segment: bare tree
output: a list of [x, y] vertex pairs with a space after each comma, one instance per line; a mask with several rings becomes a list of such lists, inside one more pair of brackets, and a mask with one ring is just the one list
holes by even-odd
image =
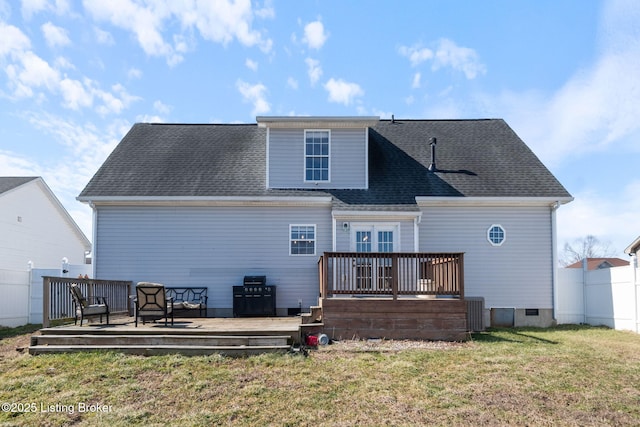
[[610, 247], [610, 242], [602, 242], [596, 237], [592, 235], [587, 235], [586, 237], [579, 239], [575, 239], [572, 244], [565, 243], [563, 253], [560, 259], [560, 263], [564, 266], [566, 266], [582, 260], [585, 258], [600, 258], [613, 257], [616, 253]]

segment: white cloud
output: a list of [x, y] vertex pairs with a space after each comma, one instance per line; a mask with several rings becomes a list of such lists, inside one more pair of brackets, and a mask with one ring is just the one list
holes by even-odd
[[66, 30], [60, 27], [53, 25], [50, 21], [41, 26], [42, 31], [46, 42], [49, 47], [65, 46], [71, 43], [71, 40], [70, 40]]
[[141, 98], [129, 94], [121, 84], [116, 84], [111, 87], [111, 92], [98, 89], [94, 89], [94, 95], [104, 103], [97, 107], [96, 111], [103, 116], [109, 114], [120, 114], [123, 110], [127, 108], [134, 102]]
[[324, 26], [321, 21], [317, 21], [311, 22], [305, 25], [304, 30], [304, 36], [302, 41], [307, 44], [309, 48], [318, 50], [318, 49], [322, 48], [328, 37], [324, 30]]
[[45, 88], [51, 91], [55, 90], [58, 85], [60, 78], [58, 71], [54, 69], [45, 61], [30, 51], [19, 53], [16, 63], [9, 64], [5, 69], [9, 80], [9, 87], [13, 89], [13, 95], [17, 98], [34, 96], [34, 89]]
[[135, 68], [131, 68], [127, 73], [128, 80], [129, 79], [139, 79], [142, 77], [143, 73], [140, 69]]
[[[605, 16], [604, 29], [600, 55], [593, 64], [578, 71], [556, 92], [548, 94], [537, 91], [517, 92], [504, 92], [498, 95], [483, 95], [477, 100], [484, 111], [495, 111], [506, 118], [518, 133], [534, 150], [546, 164], [555, 165], [569, 156], [609, 149], [616, 144], [620, 149], [624, 144], [635, 145], [640, 137], [640, 64], [640, 37], [628, 38], [629, 32], [636, 34], [635, 22], [640, 22], [640, 4], [627, 3], [628, 8], [616, 9], [621, 3], [611, 2]], [[628, 25], [624, 22], [634, 22]]]
[[447, 39], [440, 39], [436, 44], [435, 49], [423, 47], [419, 44], [410, 47], [404, 46], [399, 47], [398, 52], [403, 56], [408, 58], [412, 66], [416, 67], [425, 62], [431, 61], [432, 65], [432, 70], [437, 70], [444, 67], [449, 67], [455, 70], [463, 72], [467, 79], [473, 79], [479, 75], [486, 73], [486, 66], [480, 62], [479, 57], [475, 50], [465, 47], [458, 46], [455, 42]]
[[343, 104], [348, 107], [356, 98], [364, 95], [364, 92], [358, 84], [338, 79], [331, 78], [323, 87], [329, 92], [328, 101]]
[[[262, 33], [252, 28], [253, 20], [255, 13], [249, 0], [236, 1], [222, 0], [214, 2], [209, 1], [187, 2], [152, 2], [141, 4], [130, 0], [108, 1], [94, 1], [84, 0], [84, 6], [95, 19], [109, 22], [113, 25], [131, 32], [135, 35], [140, 46], [150, 56], [164, 57], [171, 67], [183, 61], [183, 54], [190, 49], [189, 35], [195, 28], [205, 40], [226, 45], [235, 40], [245, 46], [256, 46], [264, 52], [270, 52], [273, 43], [271, 39], [264, 37]], [[173, 41], [173, 45], [165, 40], [165, 31], [174, 21], [178, 21], [182, 32], [167, 36]], [[270, 16], [269, 7], [259, 9], [261, 18]]]
[[38, 164], [19, 154], [7, 151], [0, 150], [0, 169], [4, 176], [40, 176], [42, 172]]
[[[215, 2], [204, 1], [196, 3], [194, 7], [188, 7], [184, 9], [180, 7], [175, 11], [180, 17], [183, 24], [189, 27], [194, 26], [198, 29], [203, 38], [208, 40], [226, 45], [234, 39], [246, 46], [256, 46], [266, 53], [272, 49], [272, 40], [263, 37], [261, 33], [251, 28], [254, 12], [250, 1], [246, 0], [232, 2], [225, 0]], [[269, 16], [273, 10], [267, 7], [259, 10], [262, 17]]]
[[298, 82], [295, 78], [291, 77], [290, 76], [287, 80], [287, 86], [291, 88], [292, 89], [297, 90], [299, 86]]
[[255, 10], [255, 15], [260, 18], [263, 19], [271, 19], [275, 18], [275, 11], [273, 7], [272, 2], [271, 0], [266, 0], [263, 7]]
[[22, 0], [21, 10], [24, 18], [28, 20], [36, 13], [45, 12], [52, 12], [58, 15], [62, 15], [68, 13], [70, 10], [70, 6], [68, 0]]
[[258, 69], [258, 63], [248, 58], [245, 61], [245, 66], [251, 70], [253, 71], [257, 71]]
[[171, 107], [165, 104], [158, 100], [156, 100], [153, 105], [154, 110], [161, 114], [169, 114], [171, 110]]
[[561, 252], [564, 243], [570, 243], [576, 239], [583, 238], [588, 235], [593, 235], [603, 242], [611, 242], [611, 249], [616, 251], [621, 257], [624, 250], [640, 233], [640, 225], [637, 220], [637, 214], [640, 210], [640, 200], [637, 196], [640, 192], [640, 180], [629, 182], [626, 186], [620, 187], [621, 191], [612, 198], [611, 194], [601, 195], [588, 191], [575, 194], [575, 201], [561, 207], [557, 212], [558, 247]]
[[115, 42], [112, 35], [107, 31], [101, 29], [97, 27], [94, 27], [94, 32], [96, 39], [99, 44], [106, 45], [113, 45]]
[[[124, 87], [118, 84], [111, 86], [111, 92], [101, 89], [97, 83], [87, 78], [75, 79], [64, 74], [59, 70], [75, 70], [75, 66], [64, 57], [55, 58], [53, 66], [32, 51], [29, 39], [17, 28], [0, 23], [0, 33], [5, 37], [0, 37], [0, 59], [6, 58], [4, 70], [7, 77], [7, 85], [13, 98], [34, 98], [38, 101], [44, 100], [49, 96], [60, 96], [62, 107], [78, 111], [79, 109], [92, 107], [97, 103], [96, 110], [99, 114], [104, 115], [113, 113], [118, 114], [138, 98], [128, 94]], [[47, 36], [50, 44], [55, 45], [64, 44], [66, 34], [59, 32], [60, 28], [47, 24], [42, 26], [43, 33]]]
[[236, 86], [245, 101], [253, 104], [252, 115], [258, 115], [268, 113], [270, 110], [270, 105], [266, 99], [267, 87], [260, 83], [253, 85], [250, 84], [241, 80], [236, 81]]
[[60, 88], [63, 98], [63, 105], [67, 108], [78, 110], [81, 108], [90, 107], [93, 102], [93, 97], [91, 93], [87, 91], [82, 83], [76, 80], [65, 78], [60, 83]]
[[310, 58], [305, 58], [305, 62], [307, 66], [307, 71], [310, 81], [311, 85], [314, 86], [319, 80], [323, 73], [322, 69], [320, 65], [320, 61]]
[[168, 63], [174, 65], [181, 61], [182, 57], [176, 53], [171, 45], [165, 42], [161, 33], [163, 26], [163, 21], [171, 15], [166, 7], [162, 7], [158, 4], [152, 4], [146, 7], [128, 0], [110, 1], [92, 1], [84, 0], [84, 7], [97, 19], [107, 21], [116, 26], [130, 31], [134, 33], [140, 46], [148, 55], [165, 57]]
[[432, 68], [436, 70], [442, 67], [450, 67], [455, 70], [462, 71], [468, 79], [475, 79], [479, 74], [486, 74], [486, 66], [479, 61], [478, 55], [473, 49], [457, 46], [455, 42], [447, 39], [441, 39], [436, 50]]
[[0, 22], [0, 59], [7, 55], [11, 55], [13, 56], [31, 48], [31, 43], [28, 37], [19, 29], [17, 27]]
[[90, 123], [77, 123], [52, 114], [32, 113], [27, 113], [22, 116], [35, 128], [47, 135], [61, 146], [60, 159], [43, 167], [29, 159], [0, 152], [0, 170], [4, 170], [3, 165], [9, 165], [16, 175], [33, 175], [42, 176], [87, 236], [91, 238], [91, 209], [74, 199], [80, 192], [131, 126], [129, 122], [121, 120], [115, 120], [105, 126], [98, 128]]
[[422, 73], [418, 72], [414, 74], [414, 75], [412, 83], [412, 88], [415, 89], [420, 88], [421, 86], [421, 74]]
[[66, 58], [64, 57], [57, 57], [54, 61], [54, 67], [59, 70], [63, 69], [74, 70], [77, 68]]
[[432, 49], [424, 48], [418, 45], [412, 47], [401, 46], [398, 50], [401, 55], [407, 57], [410, 61], [412, 66], [417, 66], [423, 62], [432, 59], [434, 56]]

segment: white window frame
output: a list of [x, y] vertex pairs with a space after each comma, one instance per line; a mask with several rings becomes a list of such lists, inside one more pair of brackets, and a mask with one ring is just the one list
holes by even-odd
[[[303, 179], [305, 183], [327, 183], [331, 182], [331, 129], [305, 129], [304, 133], [303, 150]], [[307, 158], [314, 158], [319, 156], [311, 154], [312, 155], [307, 154], [306, 147], [307, 149], [306, 139], [307, 141], [307, 132], [326, 132], [328, 136], [328, 154], [326, 155], [327, 159], [327, 180], [321, 180], [307, 179]], [[325, 157], [323, 154], [321, 158]]]
[[[504, 227], [502, 225], [498, 224], [492, 224], [487, 230], [487, 239], [489, 243], [493, 246], [499, 246], [503, 245], [506, 240], [506, 231]], [[502, 234], [502, 240], [499, 242], [494, 242], [492, 238], [491, 237], [492, 232], [494, 228], [498, 228], [501, 230]]]
[[[316, 224], [289, 224], [289, 239], [288, 237], [289, 244], [289, 256], [315, 256], [317, 248], [317, 228]], [[293, 239], [292, 235], [294, 227], [313, 227], [313, 239]], [[313, 253], [292, 253], [292, 246], [294, 241], [313, 242]]]
[[379, 243], [378, 238], [378, 232], [393, 232], [393, 252], [400, 252], [400, 223], [351, 223], [350, 246], [352, 252], [356, 252], [356, 241], [355, 237], [357, 231], [372, 231], [372, 253], [380, 253], [378, 250]]

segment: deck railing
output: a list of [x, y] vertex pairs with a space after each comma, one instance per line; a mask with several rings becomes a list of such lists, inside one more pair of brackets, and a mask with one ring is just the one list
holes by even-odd
[[52, 320], [68, 319], [74, 317], [74, 306], [69, 286], [74, 283], [79, 285], [83, 294], [90, 301], [95, 297], [105, 297], [109, 306], [109, 310], [111, 314], [129, 314], [130, 310], [130, 298], [132, 287], [132, 281], [99, 280], [95, 279], [80, 279], [43, 276], [43, 327], [48, 327]]
[[320, 297], [325, 298], [341, 294], [364, 295], [391, 295], [395, 298], [402, 295], [448, 296], [464, 299], [464, 253], [364, 253], [342, 252], [325, 252], [318, 262], [320, 285]]

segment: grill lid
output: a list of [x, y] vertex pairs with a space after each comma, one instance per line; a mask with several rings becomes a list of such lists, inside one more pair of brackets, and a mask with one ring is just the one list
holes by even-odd
[[266, 276], [244, 276], [244, 279], [243, 284], [246, 285], [266, 285]]

